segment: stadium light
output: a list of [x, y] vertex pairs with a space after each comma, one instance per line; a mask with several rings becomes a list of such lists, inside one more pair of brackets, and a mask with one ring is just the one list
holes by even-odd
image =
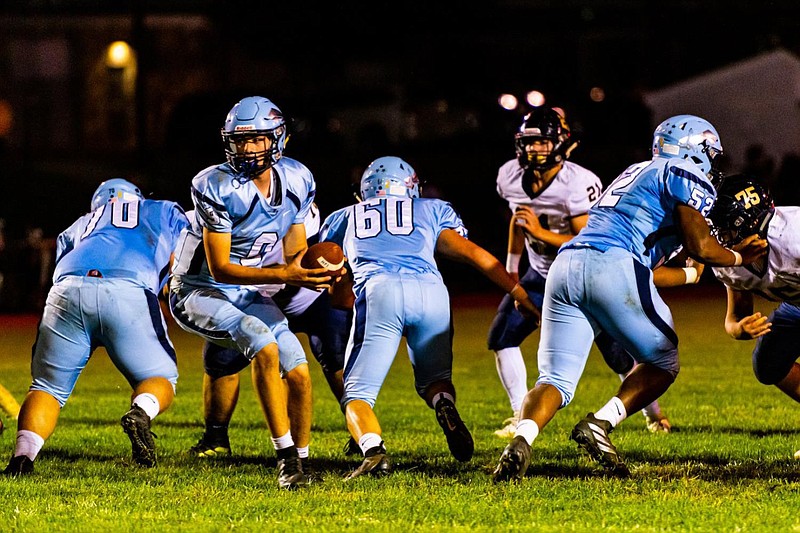
[[125, 41], [115, 41], [108, 46], [106, 53], [106, 66], [110, 68], [115, 68], [122, 69], [128, 67], [132, 60], [132, 51], [130, 46]]
[[589, 96], [592, 101], [598, 103], [604, 101], [605, 97], [605, 91], [600, 87], [592, 87], [590, 90]]
[[509, 110], [513, 110], [517, 108], [518, 104], [518, 100], [514, 95], [506, 93], [501, 95], [498, 99], [499, 105], [504, 109]]
[[545, 102], [545, 96], [541, 92], [536, 90], [532, 90], [527, 93], [526, 98], [527, 103], [534, 107], [538, 107], [542, 106]]

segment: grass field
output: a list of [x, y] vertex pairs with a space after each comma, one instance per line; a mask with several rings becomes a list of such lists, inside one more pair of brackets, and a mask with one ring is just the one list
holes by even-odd
[[[632, 415], [612, 436], [633, 472], [631, 479], [606, 478], [595, 464], [582, 457], [568, 437], [570, 429], [587, 411], [596, 410], [616, 391], [619, 381], [594, 350], [573, 404], [564, 409], [536, 440], [530, 474], [521, 483], [493, 485], [489, 476], [504, 446], [492, 433], [510, 413], [484, 338], [494, 313], [494, 299], [461, 302], [455, 310], [455, 380], [461, 414], [474, 433], [477, 454], [468, 465], [452, 460], [433, 414], [414, 393], [410, 367], [403, 351], [398, 357], [376, 405], [396, 472], [384, 479], [361, 478], [343, 483], [342, 476], [359, 463], [340, 452], [347, 437], [341, 415], [314, 361], [311, 365], [316, 386], [312, 454], [320, 481], [303, 491], [288, 493], [276, 489], [274, 451], [248, 380], [243, 380], [243, 390], [230, 432], [235, 455], [229, 459], [200, 461], [185, 454], [202, 432], [200, 340], [172, 327], [170, 331], [179, 356], [180, 382], [175, 405], [154, 422], [160, 464], [149, 470], [131, 465], [129, 443], [117, 420], [128, 408], [129, 388], [101, 351], [96, 352], [63, 412], [57, 429], [37, 459], [35, 475], [20, 479], [0, 478], [0, 531], [59, 531], [392, 530], [510, 530], [589, 531], [598, 530], [787, 531], [800, 529], [800, 464], [791, 457], [800, 444], [796, 405], [773, 387], [761, 386], [752, 375], [750, 355], [754, 343], [732, 341], [723, 333], [724, 290], [716, 284], [689, 292], [680, 288], [664, 292], [674, 314], [680, 341], [682, 372], [661, 403], [679, 432], [664, 436], [647, 433], [641, 414]], [[21, 400], [29, 383], [30, 346], [35, 338], [35, 321], [4, 318], [1, 325], [0, 381]], [[538, 334], [524, 343], [531, 384], [535, 376], [535, 350]], [[3, 462], [13, 450], [14, 424], [0, 438]], [[759, 310], [768, 311], [773, 306], [760, 301]]]

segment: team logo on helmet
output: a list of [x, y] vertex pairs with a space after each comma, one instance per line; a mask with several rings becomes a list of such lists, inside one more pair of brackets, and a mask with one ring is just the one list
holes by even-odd
[[774, 214], [774, 203], [768, 189], [754, 178], [743, 174], [737, 174], [723, 178], [718, 191], [718, 195], [714, 205], [708, 216], [712, 226], [712, 230], [722, 244], [729, 247], [737, 244], [747, 237], [755, 234], [766, 239], [769, 224]]

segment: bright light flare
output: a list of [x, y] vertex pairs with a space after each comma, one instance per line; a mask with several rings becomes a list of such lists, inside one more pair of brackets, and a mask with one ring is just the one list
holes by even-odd
[[534, 107], [538, 107], [542, 106], [545, 102], [545, 98], [544, 94], [536, 90], [528, 92], [526, 96], [526, 100], [528, 104]]
[[498, 99], [499, 105], [504, 109], [509, 110], [513, 110], [517, 108], [518, 104], [518, 100], [514, 95], [510, 94], [502, 94]]
[[590, 90], [589, 96], [592, 101], [597, 103], [605, 101], [605, 92], [603, 88], [599, 87], [592, 87]]
[[115, 41], [108, 46], [106, 54], [106, 65], [110, 68], [125, 68], [129, 66], [132, 60], [132, 50], [128, 43], [121, 41]]

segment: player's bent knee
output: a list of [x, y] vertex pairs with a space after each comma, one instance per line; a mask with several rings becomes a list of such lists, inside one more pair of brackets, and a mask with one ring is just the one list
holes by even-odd
[[309, 368], [307, 363], [303, 363], [290, 370], [285, 372], [285, 379], [295, 385], [306, 385], [310, 386], [311, 382], [311, 378]]
[[552, 380], [545, 379], [543, 380], [537, 380], [535, 387], [546, 385], [554, 388], [561, 395], [561, 403], [558, 409], [562, 409], [571, 403], [571, 402], [574, 397], [575, 390], [573, 386]]
[[71, 391], [58, 390], [57, 388], [44, 384], [38, 383], [34, 381], [29, 390], [28, 394], [34, 393], [45, 394], [51, 397], [57, 402], [62, 409], [71, 395]]
[[369, 398], [362, 396], [347, 396], [347, 393], [345, 393], [340, 402], [341, 408], [344, 413], [347, 409], [349, 404], [353, 402], [362, 402], [366, 404], [371, 408], [374, 408], [375, 402], [375, 398]]
[[759, 383], [766, 385], [776, 385], [788, 375], [791, 369], [791, 366], [778, 368], [774, 366], [753, 364], [754, 373]]

